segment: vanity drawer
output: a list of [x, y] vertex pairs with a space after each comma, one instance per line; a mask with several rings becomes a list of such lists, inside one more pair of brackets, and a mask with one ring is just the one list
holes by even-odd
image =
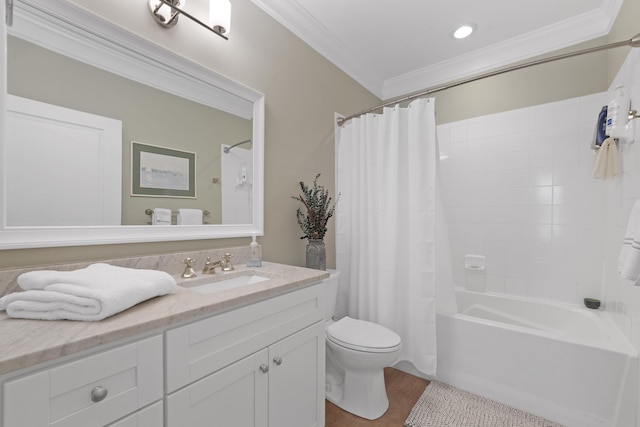
[[52, 368], [6, 382], [3, 387], [3, 427], [29, 427], [52, 426], [58, 427], [89, 426], [104, 426], [162, 398], [162, 338], [160, 335], [89, 356]]
[[324, 318], [325, 312], [325, 292], [322, 283], [192, 323], [166, 332], [166, 364], [167, 394], [220, 369], [308, 326]]

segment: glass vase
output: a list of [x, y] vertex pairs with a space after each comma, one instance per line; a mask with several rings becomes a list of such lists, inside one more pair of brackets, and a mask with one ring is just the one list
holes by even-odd
[[324, 240], [320, 239], [309, 239], [306, 248], [306, 267], [308, 268], [320, 270], [326, 270], [326, 252]]

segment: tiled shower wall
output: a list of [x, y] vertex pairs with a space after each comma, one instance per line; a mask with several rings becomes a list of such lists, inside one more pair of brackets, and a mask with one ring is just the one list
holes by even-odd
[[[441, 156], [441, 185], [451, 239], [455, 284], [471, 289], [490, 291], [579, 304], [584, 297], [600, 298], [626, 334], [639, 348], [640, 324], [640, 289], [619, 278], [616, 267], [621, 242], [632, 205], [640, 196], [640, 131], [635, 129], [636, 143], [619, 144], [624, 175], [613, 180], [595, 180], [592, 173], [596, 154], [590, 147], [599, 110], [612, 98], [612, 91], [603, 93], [445, 124], [437, 127]], [[624, 83], [632, 92], [632, 109], [640, 105], [640, 53], [632, 51], [612, 86]], [[484, 255], [486, 262], [485, 270], [465, 270], [465, 255]], [[636, 119], [635, 127], [640, 129], [640, 119]]]
[[[609, 101], [606, 93], [589, 96], [465, 120], [439, 126], [438, 137], [441, 154], [442, 195], [446, 209], [452, 246], [455, 284], [466, 288], [572, 302], [586, 296], [601, 298], [602, 259], [604, 255], [605, 183], [591, 178], [595, 155], [590, 146], [599, 110]], [[466, 254], [486, 256], [486, 268], [482, 271], [464, 270]]]

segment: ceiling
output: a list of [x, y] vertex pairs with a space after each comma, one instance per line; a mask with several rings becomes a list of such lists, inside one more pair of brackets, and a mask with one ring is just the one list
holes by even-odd
[[[381, 99], [389, 99], [476, 74], [608, 34], [624, 0], [451, 0], [447, 1], [409, 0], [252, 0], [261, 8], [329, 60]], [[455, 40], [451, 34], [459, 25], [473, 23], [478, 28], [468, 39]]]

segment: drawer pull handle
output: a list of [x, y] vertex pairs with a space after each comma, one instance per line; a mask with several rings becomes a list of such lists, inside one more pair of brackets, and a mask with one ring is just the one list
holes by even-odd
[[275, 358], [274, 356], [273, 362], [278, 366], [280, 366], [281, 365], [283, 361], [281, 357], [276, 356]]
[[107, 395], [108, 393], [108, 389], [104, 387], [100, 386], [97, 386], [92, 389], [91, 394], [91, 400], [94, 402], [99, 402], [103, 400]]
[[261, 364], [259, 368], [261, 372], [266, 373], [269, 371], [269, 366], [265, 364]]

